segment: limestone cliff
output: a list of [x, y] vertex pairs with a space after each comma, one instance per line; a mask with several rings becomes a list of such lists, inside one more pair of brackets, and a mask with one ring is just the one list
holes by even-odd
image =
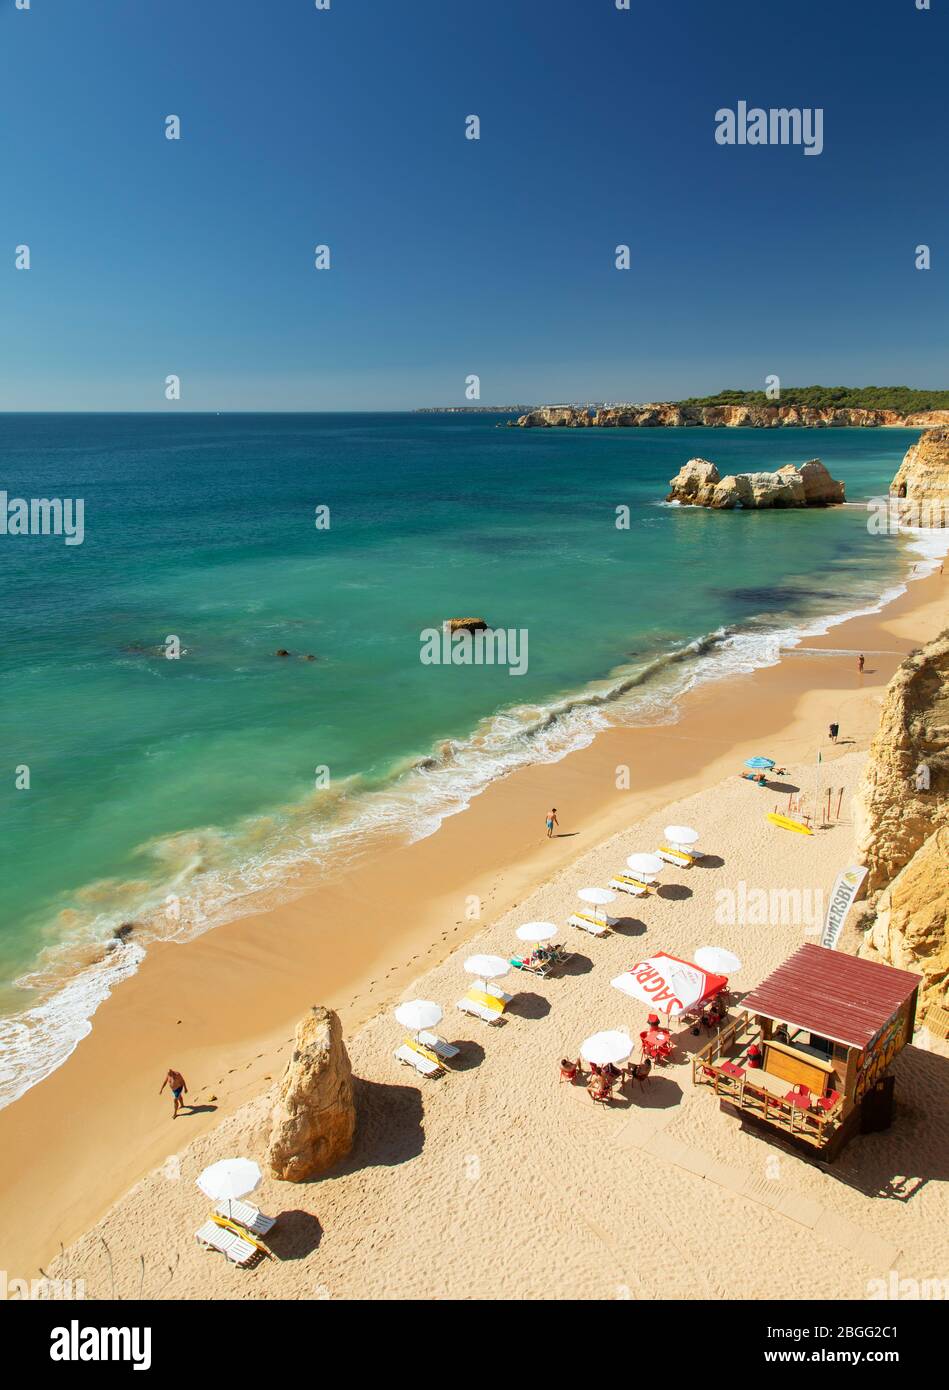
[[873, 898], [901, 872], [933, 832], [949, 823], [949, 630], [905, 660], [895, 673], [884, 696], [880, 723], [853, 806], [858, 860], [868, 867], [867, 892]]
[[921, 1018], [931, 1005], [945, 1007], [949, 980], [949, 825], [944, 825], [931, 834], [883, 892], [878, 901], [875, 919], [859, 952], [865, 958], [880, 960], [899, 968], [921, 973], [925, 979], [920, 994]]
[[918, 412], [906, 415], [895, 410], [800, 406], [791, 404], [749, 405], [685, 406], [672, 402], [605, 406], [596, 410], [580, 406], [545, 406], [526, 412], [517, 419], [516, 425], [523, 428], [538, 427], [682, 427], [689, 426], [770, 428], [789, 426], [814, 428], [904, 426], [908, 427], [949, 426], [949, 411], [941, 410]]
[[726, 510], [737, 508], [758, 509], [775, 509], [830, 505], [843, 502], [845, 495], [844, 484], [833, 479], [819, 459], [810, 460], [798, 467], [787, 465], [773, 473], [765, 472], [720, 476], [715, 465], [707, 460], [697, 458], [688, 461], [670, 483], [667, 501]]
[[902, 518], [909, 524], [944, 527], [949, 524], [949, 429], [929, 430], [908, 450], [890, 486], [890, 496], [906, 503], [898, 507]]
[[297, 1025], [293, 1051], [277, 1093], [272, 1115], [268, 1158], [271, 1170], [277, 1178], [297, 1182], [306, 1181], [326, 1171], [349, 1152], [354, 1137], [355, 1121], [351, 1067], [337, 1013], [317, 1005]]

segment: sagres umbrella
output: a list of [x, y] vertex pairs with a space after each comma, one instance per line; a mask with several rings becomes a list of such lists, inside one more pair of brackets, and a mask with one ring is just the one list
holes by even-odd
[[746, 759], [745, 766], [751, 769], [769, 770], [775, 768], [775, 763], [772, 759], [759, 755]]
[[515, 934], [520, 940], [530, 944], [535, 944], [553, 939], [559, 932], [558, 926], [550, 922], [531, 922], [518, 927]]
[[421, 998], [401, 1003], [395, 1010], [395, 1017], [400, 1024], [416, 1033], [416, 1041], [421, 1030], [433, 1028], [440, 1022], [443, 1016], [443, 1010], [437, 1003]]
[[695, 951], [694, 956], [695, 962], [704, 969], [713, 973], [729, 975], [739, 971], [742, 966], [741, 960], [733, 953], [724, 948], [712, 946], [704, 946]]
[[669, 844], [674, 848], [686, 850], [697, 843], [700, 837], [699, 832], [690, 827], [682, 825], [672, 825], [665, 827], [664, 834]]
[[633, 1050], [633, 1044], [629, 1034], [616, 1030], [599, 1032], [587, 1038], [582, 1044], [580, 1050], [581, 1057], [589, 1063], [594, 1063], [601, 1066], [611, 1063], [617, 1064], [627, 1062]]
[[664, 863], [657, 855], [648, 853], [635, 853], [628, 856], [626, 862], [628, 867], [643, 880], [654, 880], [662, 871]]
[[466, 972], [476, 977], [475, 981], [487, 992], [487, 981], [500, 978], [509, 973], [511, 967], [509, 961], [499, 956], [487, 954], [478, 954], [466, 959], [464, 963], [464, 968]]
[[196, 1178], [196, 1184], [203, 1193], [213, 1201], [227, 1201], [229, 1216], [231, 1202], [244, 1196], [256, 1189], [262, 1178], [261, 1169], [255, 1161], [236, 1157], [221, 1160], [209, 1166]]
[[594, 918], [597, 914], [595, 908], [607, 905], [615, 900], [617, 895], [614, 891], [595, 887], [586, 887], [579, 890], [577, 894], [578, 898], [594, 906]]

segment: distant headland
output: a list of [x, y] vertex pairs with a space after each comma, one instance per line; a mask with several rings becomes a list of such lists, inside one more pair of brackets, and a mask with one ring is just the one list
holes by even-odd
[[949, 425], [949, 391], [900, 387], [812, 387], [782, 388], [779, 399], [772, 399], [763, 391], [725, 390], [714, 396], [691, 398], [682, 401], [632, 404], [542, 406], [521, 415], [512, 425], [516, 427], [686, 427], [690, 426], [770, 428], [787, 426], [808, 427], [928, 427]]
[[928, 428], [949, 426], [949, 390], [928, 390], [902, 386], [836, 387], [811, 386], [782, 388], [778, 400], [761, 391], [724, 390], [712, 396], [640, 404], [616, 402], [579, 402], [533, 406], [516, 405], [423, 407], [414, 413], [491, 413], [515, 416], [508, 426], [526, 428], [685, 427], [692, 426], [769, 428], [787, 426], [810, 427], [907, 427]]

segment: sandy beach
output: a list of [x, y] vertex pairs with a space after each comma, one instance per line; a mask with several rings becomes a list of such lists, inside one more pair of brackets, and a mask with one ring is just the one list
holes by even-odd
[[[880, 614], [853, 619], [785, 653], [779, 666], [695, 688], [682, 700], [677, 723], [609, 731], [558, 764], [530, 767], [493, 786], [425, 841], [392, 847], [329, 887], [301, 884], [294, 902], [261, 910], [184, 946], [161, 945], [97, 1012], [91, 1033], [60, 1069], [0, 1114], [0, 1263], [13, 1275], [83, 1278], [88, 1296], [205, 1297], [866, 1297], [867, 1281], [895, 1268], [919, 1278], [938, 1276], [947, 1202], [940, 1186], [947, 1138], [946, 1048], [921, 1032], [897, 1062], [899, 1110], [892, 1132], [858, 1138], [827, 1173], [743, 1134], [689, 1078], [687, 1032], [676, 1064], [611, 1111], [592, 1106], [583, 1089], [557, 1086], [557, 1061], [596, 1028], [642, 1026], [645, 1013], [608, 986], [613, 974], [657, 948], [687, 957], [701, 944], [725, 945], [744, 961], [735, 989], [747, 990], [808, 937], [808, 924], [718, 925], [715, 891], [737, 885], [828, 890], [852, 852], [849, 799], [878, 716], [882, 689], [904, 655], [947, 625], [949, 610], [943, 578], [919, 580]], [[277, 1257], [247, 1274], [198, 1249], [192, 1237], [208, 1206], [192, 1182], [205, 1163], [234, 1152], [264, 1157], [269, 1086], [280, 1076], [295, 1021], [314, 1002], [339, 1010], [358, 1081], [359, 1121], [355, 1151], [339, 1171], [310, 1186], [265, 1182], [254, 1200], [281, 1219], [272, 1243]], [[599, 941], [564, 927], [576, 958], [561, 980], [515, 979], [509, 1019], [496, 1030], [471, 1022], [455, 1010], [470, 946], [510, 953], [517, 922], [543, 918], [565, 923], [580, 885], [605, 882], [633, 849], [652, 850], [670, 819], [700, 826], [709, 864], [665, 874], [663, 894], [629, 906], [615, 933]], [[786, 805], [788, 791], [761, 791], [735, 776], [742, 759], [764, 751], [788, 768], [787, 787], [843, 789], [841, 822], [807, 840], [775, 831], [762, 812]], [[463, 1063], [440, 1083], [422, 1083], [391, 1057], [401, 1035], [390, 1008], [411, 994], [436, 999], [446, 1008], [442, 1032], [463, 1048]], [[158, 1088], [168, 1064], [185, 1073], [198, 1111], [175, 1121]], [[542, 817], [557, 804], [563, 835], [547, 842]], [[766, 1265], [744, 1258], [749, 1240], [770, 1252]], [[836, 748], [826, 738], [832, 719], [842, 728]]]

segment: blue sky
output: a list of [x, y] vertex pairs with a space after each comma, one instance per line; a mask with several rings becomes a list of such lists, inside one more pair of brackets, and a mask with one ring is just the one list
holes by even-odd
[[[32, 0], [29, 12], [0, 1], [0, 409], [399, 409], [464, 402], [465, 377], [478, 373], [484, 403], [673, 398], [732, 386], [761, 387], [768, 374], [799, 383], [949, 385], [947, 10], [945, 0], [920, 13], [912, 0], [633, 0], [627, 13], [610, 0], [333, 0], [325, 13], [308, 0]], [[721, 147], [714, 140], [716, 109], [749, 105], [824, 108], [824, 153], [811, 158], [795, 147]], [[180, 404], [165, 403], [164, 380], [172, 372], [183, 382]], [[314, 244], [331, 245], [332, 270], [313, 269]], [[932, 246], [933, 269], [914, 269], [916, 244]], [[614, 270], [613, 248], [630, 244], [632, 269]], [[182, 118], [181, 141], [163, 138], [168, 113]], [[14, 247], [30, 245], [31, 270], [14, 269]], [[481, 117], [481, 141], [463, 138], [468, 114]]]

